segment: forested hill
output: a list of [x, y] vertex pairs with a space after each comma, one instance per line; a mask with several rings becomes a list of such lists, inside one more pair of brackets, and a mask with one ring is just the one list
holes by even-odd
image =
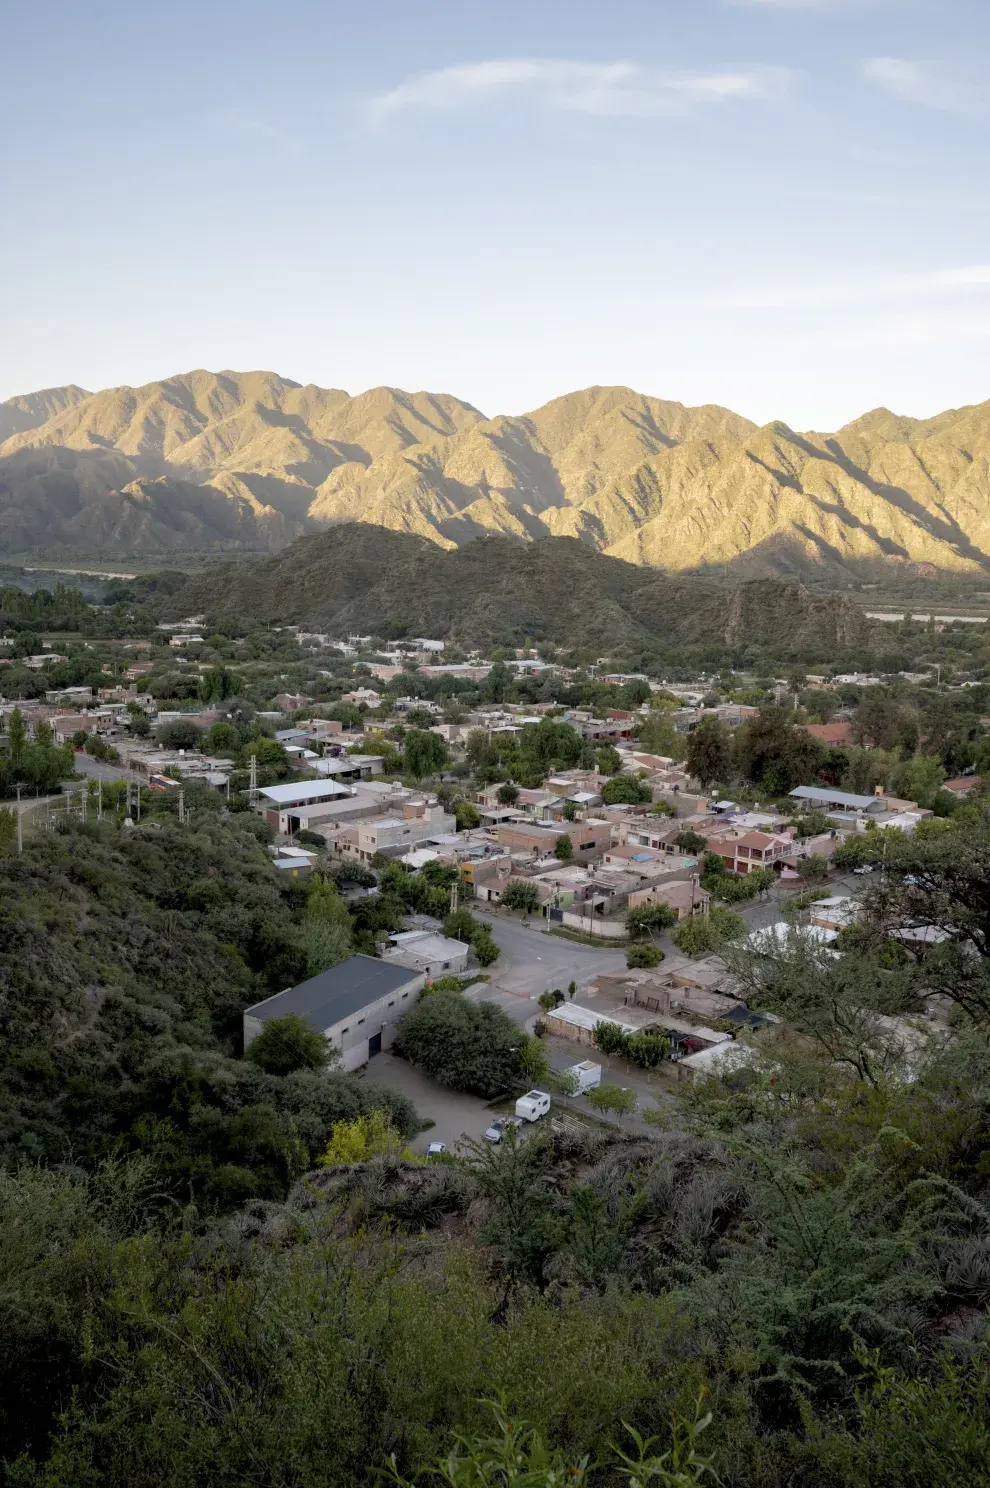
[[793, 580], [755, 580], [727, 589], [699, 579], [672, 577], [594, 552], [575, 538], [550, 538], [527, 544], [497, 536], [483, 537], [450, 552], [423, 538], [362, 524], [345, 524], [300, 540], [276, 556], [227, 562], [196, 575], [169, 596], [162, 613], [172, 618], [194, 613], [237, 614], [275, 623], [297, 623], [336, 633], [423, 634], [449, 639], [468, 648], [529, 641], [610, 651], [656, 644], [686, 644], [707, 641], [816, 645], [842, 649], [865, 642], [871, 629], [862, 611], [848, 600], [814, 593]]

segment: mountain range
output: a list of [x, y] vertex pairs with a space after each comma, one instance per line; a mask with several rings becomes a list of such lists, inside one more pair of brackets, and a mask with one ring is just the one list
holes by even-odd
[[567, 536], [610, 556], [675, 571], [752, 576], [780, 574], [838, 580], [897, 569], [964, 574], [990, 570], [990, 403], [949, 411], [923, 421], [876, 409], [832, 434], [795, 432], [780, 422], [761, 427], [719, 406], [687, 407], [617, 387], [596, 387], [564, 395], [525, 415], [489, 417], [453, 395], [378, 388], [358, 395], [296, 383], [275, 374], [195, 371], [138, 387], [90, 392], [68, 385], [0, 403], [0, 555], [123, 558], [245, 550], [277, 551], [297, 537], [333, 524], [359, 522], [422, 537], [448, 550], [490, 532], [519, 540]]
[[277, 555], [234, 559], [214, 564], [176, 584], [177, 575], [139, 581], [158, 617], [174, 619], [204, 612], [223, 629], [225, 616], [246, 616], [257, 622], [292, 623], [333, 634], [428, 635], [451, 640], [466, 648], [533, 642], [590, 649], [599, 654], [634, 654], [668, 646], [771, 645], [777, 654], [829, 656], [869, 641], [870, 625], [861, 609], [844, 597], [813, 592], [793, 579], [746, 580], [731, 587], [694, 576], [673, 575], [599, 554], [574, 538], [545, 538], [523, 543], [492, 533], [452, 551], [420, 536], [349, 522], [325, 532], [301, 538]]

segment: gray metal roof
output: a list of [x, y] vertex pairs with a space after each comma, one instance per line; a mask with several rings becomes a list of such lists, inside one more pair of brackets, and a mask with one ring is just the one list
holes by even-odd
[[842, 806], [854, 809], [865, 810], [883, 805], [882, 799], [874, 795], [869, 796], [854, 794], [830, 788], [823, 788], [808, 786], [799, 786], [789, 793], [792, 798]]
[[367, 955], [357, 955], [293, 987], [246, 1009], [247, 1013], [263, 1021], [293, 1014], [306, 1018], [321, 1032], [393, 992], [409, 986], [419, 975], [404, 967], [397, 967]]

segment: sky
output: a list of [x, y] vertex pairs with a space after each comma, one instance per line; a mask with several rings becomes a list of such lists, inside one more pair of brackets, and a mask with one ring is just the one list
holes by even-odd
[[577, 387], [612, 383], [690, 404], [720, 403], [755, 420], [828, 431], [878, 405], [917, 417], [990, 398], [990, 12], [988, 0], [376, 0], [140, 0], [0, 0], [0, 93], [5, 121], [0, 180], [0, 399], [45, 386], [139, 384], [196, 367], [274, 370], [294, 380], [358, 391], [380, 384], [455, 393], [490, 414], [522, 412]]

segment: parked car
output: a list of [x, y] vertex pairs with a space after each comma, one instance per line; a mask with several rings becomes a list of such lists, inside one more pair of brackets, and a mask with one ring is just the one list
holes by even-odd
[[513, 1116], [495, 1118], [484, 1133], [485, 1140], [496, 1144], [500, 1142], [505, 1132], [511, 1127], [519, 1127], [523, 1124], [520, 1118]]
[[448, 1149], [444, 1143], [438, 1141], [434, 1141], [429, 1144], [427, 1152], [427, 1159], [438, 1157], [446, 1153]]
[[535, 1122], [550, 1111], [551, 1098], [548, 1093], [537, 1090], [532, 1090], [517, 1100], [515, 1108], [516, 1116], [526, 1121]]
[[853, 869], [853, 873], [857, 875], [864, 875], [871, 874], [874, 870], [874, 865], [870, 864], [865, 864]]

